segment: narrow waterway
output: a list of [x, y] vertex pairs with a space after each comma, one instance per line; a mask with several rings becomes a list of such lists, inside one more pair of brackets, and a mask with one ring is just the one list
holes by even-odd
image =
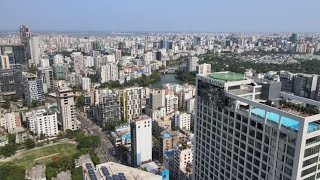
[[184, 83], [182, 81], [175, 78], [175, 74], [161, 74], [161, 80], [158, 82], [150, 85], [150, 88], [162, 88], [163, 86], [163, 84], [170, 83], [175, 83], [180, 84]]

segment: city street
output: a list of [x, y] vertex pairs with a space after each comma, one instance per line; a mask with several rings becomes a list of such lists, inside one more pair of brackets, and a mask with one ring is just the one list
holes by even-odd
[[100, 127], [93, 123], [90, 119], [86, 117], [81, 113], [76, 113], [78, 119], [81, 123], [82, 128], [86, 130], [87, 130], [88, 133], [92, 135], [99, 136], [101, 140], [101, 146], [98, 148], [96, 150], [97, 155], [102, 163], [107, 162], [117, 162], [117, 161], [112, 155], [110, 152], [111, 149], [115, 149], [114, 148], [112, 144], [107, 137], [105, 132], [102, 131]]

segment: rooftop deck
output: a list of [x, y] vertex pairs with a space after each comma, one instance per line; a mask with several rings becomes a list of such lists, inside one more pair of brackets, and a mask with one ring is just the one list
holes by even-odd
[[209, 77], [214, 79], [226, 81], [226, 82], [231, 81], [239, 81], [244, 80], [246, 79], [243, 74], [236, 73], [232, 72], [221, 72], [217, 73], [213, 73], [208, 75]]

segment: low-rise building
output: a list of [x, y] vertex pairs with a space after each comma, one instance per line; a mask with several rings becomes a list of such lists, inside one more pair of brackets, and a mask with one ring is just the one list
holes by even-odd
[[48, 137], [56, 136], [58, 133], [58, 126], [57, 113], [55, 112], [50, 112], [50, 111], [43, 108], [44, 109], [39, 109], [30, 111], [25, 113], [24, 114], [23, 116], [28, 123], [30, 131], [34, 132], [39, 138], [42, 134]]

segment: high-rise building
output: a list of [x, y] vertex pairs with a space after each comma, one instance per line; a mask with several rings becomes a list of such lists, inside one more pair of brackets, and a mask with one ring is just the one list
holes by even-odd
[[31, 36], [29, 39], [28, 49], [30, 56], [29, 62], [28, 63], [29, 67], [34, 66], [38, 66], [39, 64], [40, 53], [40, 49], [39, 40], [37, 36]]
[[10, 69], [10, 67], [9, 56], [7, 55], [0, 55], [0, 69]]
[[26, 48], [24, 45], [0, 45], [0, 54], [4, 55], [8, 55], [9, 56], [9, 60], [10, 64], [18, 64], [27, 65]]
[[211, 64], [209, 64], [203, 63], [205, 64], [201, 64], [196, 66], [196, 70], [197, 74], [207, 74], [211, 73]]
[[134, 87], [130, 88], [126, 88], [122, 93], [122, 101], [121, 99], [122, 107], [123, 117], [129, 124], [134, 117], [141, 115], [142, 111], [142, 104], [144, 93], [144, 89], [141, 87]]
[[197, 67], [199, 59], [196, 57], [188, 57], [187, 60], [187, 72], [193, 72], [197, 70]]
[[[320, 103], [316, 101], [295, 96], [281, 91], [281, 87], [276, 84], [279, 82], [274, 82], [263, 80], [255, 80], [247, 78], [240, 74], [228, 72], [222, 72], [206, 75], [197, 75], [197, 86], [195, 131], [194, 146], [193, 180], [212, 179], [283, 179], [287, 180], [296, 179], [316, 179], [319, 162], [319, 151], [320, 145], [316, 144], [320, 136], [319, 126], [320, 113], [309, 106], [320, 107]], [[300, 104], [305, 104], [304, 108], [301, 108]]]
[[199, 37], [195, 37], [197, 36], [193, 37], [192, 45], [197, 46], [201, 45], [201, 38]]
[[293, 90], [293, 80], [294, 74], [286, 71], [280, 71], [279, 77], [280, 79], [281, 84], [282, 82], [281, 90], [287, 92], [292, 92]]
[[174, 117], [175, 122], [175, 126], [180, 128], [181, 129], [185, 129], [189, 131], [190, 131], [191, 118], [191, 114], [183, 112], [176, 111]]
[[142, 116], [136, 116], [133, 120], [131, 124], [131, 155], [132, 165], [134, 166], [138, 166], [144, 163], [144, 162], [151, 161], [152, 159], [152, 122], [151, 118], [145, 115], [140, 115]]
[[35, 110], [27, 112], [24, 115], [25, 119], [28, 123], [30, 131], [34, 132], [39, 138], [42, 134], [48, 137], [56, 136], [58, 133], [58, 126], [57, 113], [55, 112], [50, 112], [45, 109], [37, 109], [39, 110]]
[[22, 68], [20, 64], [16, 64], [14, 65], [10, 65], [10, 69], [0, 69], [0, 84], [1, 94], [4, 95], [16, 95], [16, 96], [21, 98], [23, 94], [22, 79]]
[[119, 94], [112, 93], [110, 94], [105, 94], [101, 95], [99, 102], [96, 106], [96, 113], [95, 115], [96, 119], [102, 127], [106, 127], [109, 125], [116, 125], [120, 124], [121, 120], [121, 111], [120, 106], [121, 108], [120, 98]]
[[149, 98], [149, 108], [153, 110], [155, 110], [161, 107], [164, 107], [165, 105], [165, 93], [164, 89], [154, 89], [152, 90], [151, 90]]
[[37, 78], [37, 76], [36, 75], [25, 72], [22, 73], [23, 77], [23, 81], [24, 97], [25, 98], [27, 102], [31, 103], [33, 101], [37, 101], [41, 102], [44, 100], [44, 96], [42, 80]]
[[29, 39], [32, 35], [31, 31], [30, 30], [27, 26], [23, 25], [22, 26], [21, 25], [19, 29], [20, 31], [20, 37], [21, 43], [25, 45], [26, 47], [29, 41]]
[[314, 75], [304, 74], [298, 73], [300, 74], [296, 74], [293, 78], [293, 92], [295, 95], [311, 99], [315, 99], [316, 93], [317, 83], [318, 79], [318, 75]]
[[54, 80], [53, 73], [53, 72], [51, 68], [38, 68], [37, 75], [38, 79], [41, 79], [42, 81], [43, 87], [43, 91], [45, 94], [49, 92], [54, 90], [54, 83], [53, 78]]
[[9, 112], [11, 113], [7, 113], [4, 115], [5, 123], [5, 129], [7, 129], [9, 133], [12, 133], [13, 132], [18, 128], [22, 126], [20, 116], [20, 114], [16, 112]]
[[174, 113], [178, 108], [178, 97], [174, 95], [165, 95], [165, 100], [166, 114]]
[[83, 77], [82, 80], [82, 90], [85, 91], [90, 91], [91, 83], [91, 79], [86, 77]]
[[65, 131], [68, 129], [72, 130], [76, 130], [79, 129], [80, 125], [80, 122], [77, 120], [76, 115], [75, 105], [74, 98], [74, 94], [72, 89], [67, 87], [60, 87], [56, 93], [57, 103], [57, 107], [58, 119], [60, 122], [62, 126], [62, 130]]
[[173, 176], [173, 180], [191, 180], [192, 178], [192, 172], [193, 152], [193, 147], [191, 143], [192, 142], [185, 142], [185, 144], [180, 144], [175, 148], [174, 153], [174, 165]]
[[115, 61], [117, 62], [121, 60], [122, 56], [121, 50], [117, 50], [117, 48], [114, 52], [115, 56]]
[[58, 80], [65, 80], [68, 74], [69, 70], [69, 65], [64, 63], [65, 64], [53, 64], [53, 74], [55, 79]]
[[115, 81], [119, 80], [118, 73], [118, 66], [116, 64], [112, 63], [107, 63], [107, 65], [101, 66], [100, 70], [101, 82], [102, 83], [104, 83], [110, 81]]
[[292, 43], [296, 43], [298, 40], [298, 35], [295, 33], [294, 33], [290, 36], [290, 40]]

